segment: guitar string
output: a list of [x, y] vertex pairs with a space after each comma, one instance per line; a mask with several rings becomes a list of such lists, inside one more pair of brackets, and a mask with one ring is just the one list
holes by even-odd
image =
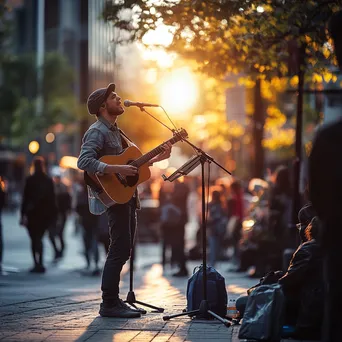
[[[163, 150], [161, 146], [161, 145], [157, 147], [144, 155], [129, 163], [131, 165], [135, 165], [133, 166], [139, 167], [145, 163], [156, 155], [162, 152]], [[170, 142], [173, 144], [182, 139], [182, 135], [181, 137], [177, 136], [174, 137], [168, 140]]]

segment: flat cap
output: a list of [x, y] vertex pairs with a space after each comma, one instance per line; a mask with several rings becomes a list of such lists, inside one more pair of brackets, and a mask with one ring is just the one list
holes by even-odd
[[87, 102], [87, 106], [89, 114], [94, 115], [98, 114], [100, 108], [103, 103], [103, 101], [104, 103], [111, 92], [115, 91], [115, 85], [114, 83], [110, 83], [106, 88], [101, 88], [96, 90], [89, 95]]

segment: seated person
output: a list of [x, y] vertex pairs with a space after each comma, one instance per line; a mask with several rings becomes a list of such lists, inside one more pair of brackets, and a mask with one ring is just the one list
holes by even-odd
[[[315, 216], [307, 227], [303, 215], [299, 215], [300, 220], [299, 231], [302, 242], [293, 256], [285, 275], [280, 272], [271, 272], [260, 281], [259, 285], [277, 282], [282, 285], [286, 300], [285, 317], [285, 324], [295, 325], [296, 329], [296, 336], [314, 338], [319, 337], [323, 312], [323, 285], [322, 262], [322, 256], [321, 249], [316, 239], [318, 234], [320, 225], [318, 220]], [[236, 303], [237, 309], [242, 317], [244, 313], [248, 297], [244, 296], [239, 298]], [[301, 210], [305, 209], [305, 213], [308, 214], [310, 210], [313, 212], [309, 205]]]
[[288, 269], [284, 276], [277, 281], [281, 284], [286, 299], [285, 318], [285, 323], [295, 325], [298, 337], [319, 337], [323, 318], [324, 304], [323, 260], [322, 250], [317, 240], [320, 228], [320, 223], [317, 217], [314, 217], [311, 222], [305, 230], [306, 242], [302, 243], [293, 256]]

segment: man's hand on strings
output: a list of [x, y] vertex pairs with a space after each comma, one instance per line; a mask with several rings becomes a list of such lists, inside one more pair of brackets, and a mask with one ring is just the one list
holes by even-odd
[[162, 152], [152, 159], [151, 158], [151, 163], [152, 163], [167, 159], [170, 157], [172, 148], [172, 145], [169, 141], [161, 146], [163, 150], [163, 152]]

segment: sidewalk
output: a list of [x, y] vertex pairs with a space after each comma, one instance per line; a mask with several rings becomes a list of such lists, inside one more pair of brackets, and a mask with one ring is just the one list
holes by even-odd
[[[163, 316], [182, 312], [186, 305], [185, 293], [188, 278], [173, 278], [170, 270], [163, 271], [160, 263], [160, 246], [156, 244], [145, 244], [137, 246], [134, 279], [134, 290], [136, 299], [165, 309], [163, 313], [155, 313], [147, 308], [147, 314], [137, 319], [123, 319], [103, 318], [98, 315], [101, 294], [100, 290], [101, 278], [84, 276], [79, 271], [84, 262], [79, 253], [79, 246], [69, 226], [68, 231], [69, 240], [66, 258], [59, 264], [49, 268], [45, 275], [27, 274], [25, 267], [30, 265], [29, 247], [25, 233], [13, 224], [18, 220], [14, 217], [6, 221], [7, 248], [12, 247], [6, 253], [8, 258], [16, 267], [20, 267], [20, 273], [11, 273], [6, 276], [0, 276], [0, 341], [87, 341], [91, 342], [114, 341], [152, 341], [156, 342], [171, 341], [238, 341], [238, 325], [228, 328], [216, 320], [193, 320], [187, 316], [179, 317], [163, 322]], [[238, 296], [243, 293], [256, 282], [239, 273], [228, 272], [228, 263], [222, 262], [217, 265], [217, 269], [225, 278], [228, 296]], [[125, 298], [129, 289], [128, 264], [126, 265], [120, 286], [121, 297]], [[189, 271], [202, 262], [191, 260], [188, 264]], [[48, 258], [51, 251], [47, 251]]]
[[[137, 271], [135, 276], [139, 284], [135, 292], [137, 300], [142, 300], [153, 305], [165, 308], [165, 313], [157, 313], [149, 312], [138, 319], [120, 319], [102, 318], [97, 315], [100, 301], [100, 290], [89, 291], [81, 290], [67, 295], [15, 303], [1, 306], [1, 315], [0, 340], [7, 341], [152, 341], [204, 341], [219, 340], [232, 341], [233, 330], [216, 321], [193, 321], [187, 316], [175, 318], [165, 323], [162, 318], [164, 314], [181, 313], [186, 304], [184, 296], [183, 279], [171, 279], [167, 276], [163, 276], [160, 265], [153, 265], [150, 269]], [[121, 293], [126, 294], [128, 290], [128, 283], [126, 278], [121, 289]], [[25, 292], [25, 287], [21, 283], [21, 287]]]
[[[62, 295], [46, 297], [42, 299], [30, 300], [0, 306], [1, 317], [0, 336], [0, 341], [84, 341], [90, 342], [121, 341], [151, 341], [156, 342], [169, 341], [173, 342], [184, 341], [227, 341], [238, 342], [238, 325], [228, 328], [216, 320], [192, 320], [188, 316], [178, 317], [164, 322], [162, 316], [182, 312], [186, 305], [185, 294], [185, 279], [172, 278], [169, 274], [163, 274], [161, 265], [155, 264], [150, 267], [138, 269], [135, 273], [136, 285], [135, 289], [136, 299], [147, 303], [164, 308], [164, 313], [155, 313], [148, 310], [147, 314], [137, 319], [121, 319], [103, 318], [98, 315], [100, 299], [100, 290], [93, 287], [73, 289]], [[127, 273], [122, 282], [121, 293], [124, 297], [128, 291], [128, 277]], [[24, 279], [19, 288], [25, 291], [25, 280], [29, 287], [31, 279]]]

